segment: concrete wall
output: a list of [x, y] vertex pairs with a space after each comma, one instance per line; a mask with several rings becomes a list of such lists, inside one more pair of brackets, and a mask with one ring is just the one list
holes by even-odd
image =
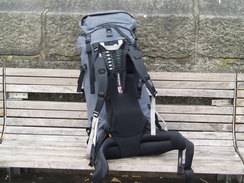
[[139, 44], [150, 70], [167, 71], [218, 72], [243, 72], [244, 66], [244, 0], [0, 0], [0, 58], [1, 62], [8, 66], [17, 67], [42, 67], [65, 68], [78, 68], [79, 64], [79, 57], [76, 47], [76, 39], [80, 32], [79, 23], [83, 15], [92, 12], [113, 9], [120, 9], [125, 10], [133, 14], [138, 23], [138, 30]]

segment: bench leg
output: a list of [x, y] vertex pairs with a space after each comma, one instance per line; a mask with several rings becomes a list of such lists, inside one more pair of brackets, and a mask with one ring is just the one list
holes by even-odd
[[231, 175], [218, 175], [217, 177], [217, 181], [224, 181], [226, 183], [230, 183], [234, 181], [231, 181], [235, 179], [235, 178], [239, 180], [237, 180], [239, 183], [243, 183], [243, 181], [240, 175], [240, 179], [239, 179], [235, 176]]
[[21, 173], [20, 168], [13, 168], [9, 167], [11, 168], [7, 168], [7, 172], [9, 177], [9, 181], [11, 181], [12, 177], [16, 175], [20, 175]]

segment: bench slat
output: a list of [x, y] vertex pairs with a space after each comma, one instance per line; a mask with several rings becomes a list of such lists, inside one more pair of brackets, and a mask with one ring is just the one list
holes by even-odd
[[[233, 98], [234, 96], [234, 91], [230, 90], [210, 90], [190, 89], [158, 89], [158, 95], [161, 96], [178, 96], [191, 97], [195, 97], [222, 98]], [[77, 93], [76, 90], [76, 86], [62, 86], [42, 85], [23, 85], [7, 84], [6, 87], [6, 91], [9, 92], [19, 92], [46, 93]]]
[[244, 141], [244, 133], [238, 133], [237, 131], [236, 135], [237, 139], [241, 141]]
[[188, 114], [162, 114], [163, 119], [167, 122], [173, 121], [190, 122], [203, 122], [210, 123], [214, 122], [221, 123], [231, 123], [233, 117], [230, 115], [206, 115]]
[[153, 80], [165, 80], [188, 81], [235, 81], [235, 74], [229, 73], [199, 73], [179, 72], [181, 73], [173, 72], [174, 73], [168, 72], [149, 72], [150, 75]]
[[229, 89], [234, 89], [235, 87], [235, 83], [233, 82], [197, 82], [191, 81], [193, 82], [187, 81], [156, 81], [158, 80], [154, 81], [154, 84], [156, 88], [176, 89], [212, 89], [222, 89], [226, 90]]
[[[32, 158], [36, 156], [40, 157], [36, 159], [43, 158], [47, 156], [50, 156], [47, 159], [53, 158], [51, 159], [61, 160], [64, 158], [71, 158], [69, 159], [78, 158], [84, 158], [85, 156], [85, 152], [83, 152], [75, 150], [70, 151], [66, 149], [66, 151], [62, 152], [58, 152], [58, 151], [54, 149], [47, 150], [45, 151], [40, 151], [43, 149], [28, 149], [18, 148], [18, 153], [17, 158], [25, 158], [20, 156], [28, 155], [31, 159]], [[210, 160], [224, 160], [222, 159], [228, 160], [226, 161], [231, 160], [238, 161], [239, 156], [232, 156], [233, 152], [229, 151], [221, 152], [211, 151], [211, 156], [209, 156], [209, 150], [208, 152], [201, 150], [196, 150], [195, 153], [195, 161]], [[161, 158], [165, 159], [165, 161], [174, 160], [177, 156], [177, 151], [173, 151], [173, 152], [162, 155]], [[8, 148], [6, 149], [0, 149], [0, 152], [2, 156], [7, 158], [11, 155], [15, 157], [16, 153], [11, 151], [9, 155], [9, 150], [12, 148]], [[53, 154], [51, 154], [55, 152], [57, 152], [58, 153]]]
[[236, 118], [236, 123], [244, 123], [244, 116], [242, 115], [237, 115]]
[[235, 124], [236, 132], [244, 132], [244, 124], [236, 124], [236, 126]]
[[[15, 141], [20, 139], [22, 140], [29, 141], [27, 140], [34, 141], [59, 141], [57, 142], [63, 141], [67, 142], [72, 141], [80, 141], [84, 142], [86, 141], [88, 137], [85, 132], [85, 129], [80, 136], [67, 136], [61, 135], [63, 136], [55, 135], [48, 135], [24, 134], [6, 134], [5, 137], [6, 140], [15, 140]], [[185, 132], [181, 131], [180, 133], [186, 137], [190, 139], [203, 140], [232, 140], [232, 133], [228, 132]]]
[[209, 123], [205, 124], [201, 123], [189, 123], [173, 122], [171, 123], [167, 123], [169, 129], [172, 130], [190, 131], [209, 131], [222, 132], [220, 131], [227, 132], [231, 132], [232, 130], [232, 124], [213, 124]]
[[237, 90], [237, 97], [244, 98], [244, 90]]
[[55, 85], [68, 86], [77, 86], [77, 78], [61, 78], [61, 76], [58, 78], [54, 78], [50, 77], [45, 78], [41, 77], [7, 77], [6, 79], [6, 83], [8, 84], [12, 84], [29, 85], [27, 84], [34, 85], [52, 85], [57, 86]]
[[244, 106], [244, 99], [237, 99], [237, 104], [236, 105], [240, 107], [243, 106]]
[[76, 91], [77, 87], [75, 86], [61, 86], [43, 85], [23, 85], [7, 84], [6, 87], [6, 92], [23, 92], [40, 93], [77, 93]]
[[156, 106], [156, 110], [160, 113], [172, 113], [189, 114], [226, 114], [233, 114], [233, 106], [212, 106], [190, 105], [163, 105], [157, 104]]
[[63, 111], [61, 110], [70, 111], [86, 111], [87, 107], [86, 108], [86, 103], [80, 102], [66, 102], [44, 101], [8, 101], [6, 102], [6, 106], [7, 108], [18, 109], [33, 109], [58, 110]]
[[79, 76], [80, 72], [79, 70], [59, 69], [43, 69], [21, 68], [6, 68], [6, 75], [9, 76], [19, 76], [23, 77], [24, 76], [29, 76], [33, 77], [34, 76], [39, 77], [37, 76], [48, 77], [58, 77], [62, 78], [63, 77], [72, 78], [76, 78]]
[[87, 119], [87, 113], [83, 111], [65, 111], [67, 112], [60, 111], [42, 110], [34, 110], [14, 109], [7, 109], [6, 114], [9, 117], [21, 117], [46, 118], [63, 118], [70, 119], [68, 118], [77, 119]]
[[244, 81], [244, 74], [242, 73], [238, 73], [237, 76], [237, 81]]
[[6, 129], [6, 133], [11, 134], [35, 134], [39, 135], [43, 134], [54, 135], [68, 135], [73, 136], [86, 135], [85, 131], [83, 129], [75, 128], [67, 128], [43, 127], [37, 127], [39, 128], [33, 127], [23, 127], [7, 126]]
[[234, 91], [232, 90], [212, 90], [188, 89], [158, 89], [158, 95], [161, 96], [168, 96], [185, 97], [199, 97], [216, 98], [233, 98], [234, 96]]
[[237, 88], [240, 89], [244, 89], [244, 82], [238, 82], [237, 84]]
[[12, 118], [8, 117], [6, 121], [9, 126], [27, 126], [46, 127], [50, 126], [55, 127], [75, 127], [84, 128], [88, 127], [88, 121], [79, 119], [78, 120], [74, 119], [53, 119], [35, 118]]
[[244, 107], [236, 107], [236, 114], [239, 115], [243, 115], [244, 113]]
[[[7, 108], [18, 109], [44, 109], [65, 110], [72, 110], [72, 111], [76, 110], [80, 111], [82, 110], [86, 111], [87, 107], [86, 108], [86, 103], [80, 102], [65, 102], [45, 101], [7, 101], [6, 104]], [[233, 106], [211, 106], [191, 105], [176, 105], [170, 104], [172, 105], [167, 105], [157, 104], [156, 108], [158, 112], [163, 113], [173, 113], [194, 114], [233, 114]]]
[[[143, 157], [144, 161], [143, 165], [140, 164], [141, 160], [136, 158], [130, 159], [121, 159], [116, 161], [114, 160], [109, 161], [110, 170], [114, 171], [118, 171], [151, 172], [176, 172], [177, 162], [176, 160], [172, 161], [167, 161], [161, 158], [157, 159], [151, 159], [148, 157]], [[16, 160], [14, 161], [10, 160], [6, 160], [0, 164], [5, 167], [40, 168], [52, 168], [59, 169], [64, 167], [66, 169], [89, 170], [93, 169], [87, 165], [89, 162], [88, 160], [84, 159], [64, 161], [65, 160], [57, 161], [53, 161], [55, 160], [50, 161], [44, 160], [46, 161], [40, 161], [33, 158], [35, 160], [24, 161], [26, 160]], [[243, 172], [242, 164], [238, 161], [228, 161], [224, 164], [217, 163], [212, 161], [204, 161], [198, 162], [193, 164], [193, 168], [196, 173], [207, 173], [211, 172], [213, 174], [242, 174]], [[145, 163], [151, 166], [142, 166], [146, 164]], [[131, 162], [134, 162], [132, 166]]]
[[[64, 113], [63, 111], [47, 110], [34, 110], [14, 109], [7, 109], [7, 116], [10, 117], [22, 117], [43, 118], [61, 118], [70, 119], [68, 118], [77, 119], [87, 119], [87, 113], [83, 111], [67, 111]], [[171, 121], [179, 121], [184, 122], [182, 121], [191, 122], [206, 122], [210, 123], [214, 122], [223, 123], [231, 123], [232, 121], [232, 116], [230, 115], [207, 115], [187, 114], [162, 114], [163, 119], [168, 122]]]

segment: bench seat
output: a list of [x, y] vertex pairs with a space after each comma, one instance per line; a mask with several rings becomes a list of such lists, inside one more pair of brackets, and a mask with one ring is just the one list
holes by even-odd
[[[5, 86], [5, 95], [9, 96], [5, 102], [6, 106], [5, 119], [6, 126], [4, 140], [0, 147], [0, 167], [39, 168], [70, 169], [89, 170], [93, 169], [87, 165], [89, 161], [85, 158], [85, 153], [87, 137], [86, 130], [87, 125], [86, 103], [79, 101], [63, 101], [62, 97], [67, 94], [80, 95], [76, 93], [77, 77], [80, 71], [74, 70], [6, 68], [5, 75], [6, 79]], [[217, 174], [244, 174], [244, 165], [234, 146], [233, 134], [236, 133], [241, 151], [243, 148], [243, 134], [234, 131], [234, 129], [240, 130], [235, 122], [235, 106], [233, 102], [235, 98], [236, 74], [204, 73], [167, 73], [159, 72], [151, 74], [159, 93], [159, 99], [163, 97], [171, 97], [175, 100], [180, 97], [194, 99], [209, 99], [210, 103], [203, 105], [190, 102], [186, 104], [182, 103], [171, 103], [157, 104], [157, 110], [163, 117], [167, 123], [170, 130], [178, 130], [195, 144], [195, 154], [193, 162], [193, 168], [196, 173]], [[177, 172], [177, 151], [172, 151], [158, 156], [136, 157], [109, 161], [110, 170], [119, 171], [154, 172]], [[37, 100], [18, 97], [27, 94], [54, 94], [60, 97], [54, 101], [42, 98]], [[224, 104], [220, 105], [223, 100]]]

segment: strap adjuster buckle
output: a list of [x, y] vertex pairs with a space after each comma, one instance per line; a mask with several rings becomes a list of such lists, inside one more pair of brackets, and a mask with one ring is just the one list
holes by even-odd
[[85, 71], [87, 68], [87, 64], [84, 64], [80, 66], [80, 71]]
[[98, 97], [104, 98], [105, 96], [104, 92], [98, 92]]
[[112, 29], [110, 28], [106, 28], [106, 36], [108, 37], [112, 37], [113, 36]]
[[95, 111], [93, 113], [93, 117], [98, 118], [99, 114], [99, 112]]

